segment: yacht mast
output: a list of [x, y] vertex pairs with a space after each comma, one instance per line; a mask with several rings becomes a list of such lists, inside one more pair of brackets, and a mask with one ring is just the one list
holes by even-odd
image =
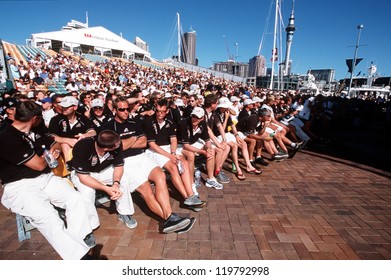
[[178, 39], [178, 61], [181, 62], [181, 55], [180, 51], [181, 47], [181, 38], [180, 29], [181, 31], [180, 24], [180, 16], [178, 12], [177, 14], [177, 25], [178, 23], [177, 27], [178, 31], [177, 37]]
[[277, 57], [278, 53], [276, 53], [276, 48], [277, 32], [278, 16], [279, 4], [280, 0], [276, 0], [275, 18], [274, 31], [273, 45], [272, 54], [272, 62], [271, 77], [270, 82], [269, 89], [273, 89], [274, 77], [274, 63], [275, 65], [276, 55]]

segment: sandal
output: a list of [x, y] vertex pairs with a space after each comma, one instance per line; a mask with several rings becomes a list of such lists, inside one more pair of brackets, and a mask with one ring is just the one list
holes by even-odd
[[245, 180], [246, 179], [244, 175], [242, 174], [244, 173], [240, 173], [238, 172], [237, 171], [236, 176], [239, 180]]
[[261, 170], [257, 169], [253, 168], [255, 169], [249, 170], [246, 171], [248, 172], [246, 173], [259, 175], [263, 172]]

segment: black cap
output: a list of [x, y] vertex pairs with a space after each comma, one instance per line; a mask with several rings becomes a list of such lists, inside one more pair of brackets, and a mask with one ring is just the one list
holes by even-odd
[[16, 106], [20, 101], [18, 99], [14, 98], [5, 98], [3, 101], [3, 109], [7, 109], [9, 108], [16, 107]]

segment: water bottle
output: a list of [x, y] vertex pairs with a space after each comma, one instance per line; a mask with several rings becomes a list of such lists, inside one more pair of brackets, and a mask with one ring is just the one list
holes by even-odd
[[198, 169], [196, 169], [195, 172], [195, 183], [196, 187], [200, 187], [201, 185], [201, 171]]
[[178, 160], [177, 163], [177, 167], [180, 175], [182, 175], [184, 172], [185, 171], [184, 166], [182, 162], [183, 161]]
[[45, 145], [42, 145], [43, 150], [43, 154], [44, 158], [45, 159], [47, 163], [50, 168], [56, 168], [58, 165], [58, 161], [57, 161], [49, 150], [47, 150]]

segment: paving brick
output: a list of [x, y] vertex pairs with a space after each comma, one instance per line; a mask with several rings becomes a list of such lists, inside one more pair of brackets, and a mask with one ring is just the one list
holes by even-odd
[[[222, 190], [209, 189], [204, 187], [199, 188], [201, 195], [208, 203], [201, 212], [194, 212], [182, 207], [177, 192], [171, 192], [170, 202], [174, 212], [187, 217], [196, 217], [197, 221], [191, 231], [182, 235], [158, 233], [163, 221], [148, 210], [144, 201], [137, 193], [133, 197], [136, 208], [134, 216], [138, 222], [138, 227], [130, 231], [117, 217], [114, 203], [108, 203], [98, 208], [101, 224], [95, 233], [98, 245], [92, 250], [94, 254], [100, 254], [114, 260], [162, 260], [196, 259], [211, 260], [274, 260], [310, 260], [314, 259], [327, 260], [391, 259], [391, 175], [387, 173], [376, 173], [350, 162], [340, 162], [303, 152], [296, 156], [295, 161], [286, 161], [270, 164], [261, 176], [246, 174], [247, 180], [239, 181], [235, 178]], [[31, 232], [32, 238], [20, 243], [16, 234], [15, 215], [0, 205], [0, 259], [31, 260], [61, 259], [37, 229]], [[0, 196], [4, 190], [0, 188]]]

